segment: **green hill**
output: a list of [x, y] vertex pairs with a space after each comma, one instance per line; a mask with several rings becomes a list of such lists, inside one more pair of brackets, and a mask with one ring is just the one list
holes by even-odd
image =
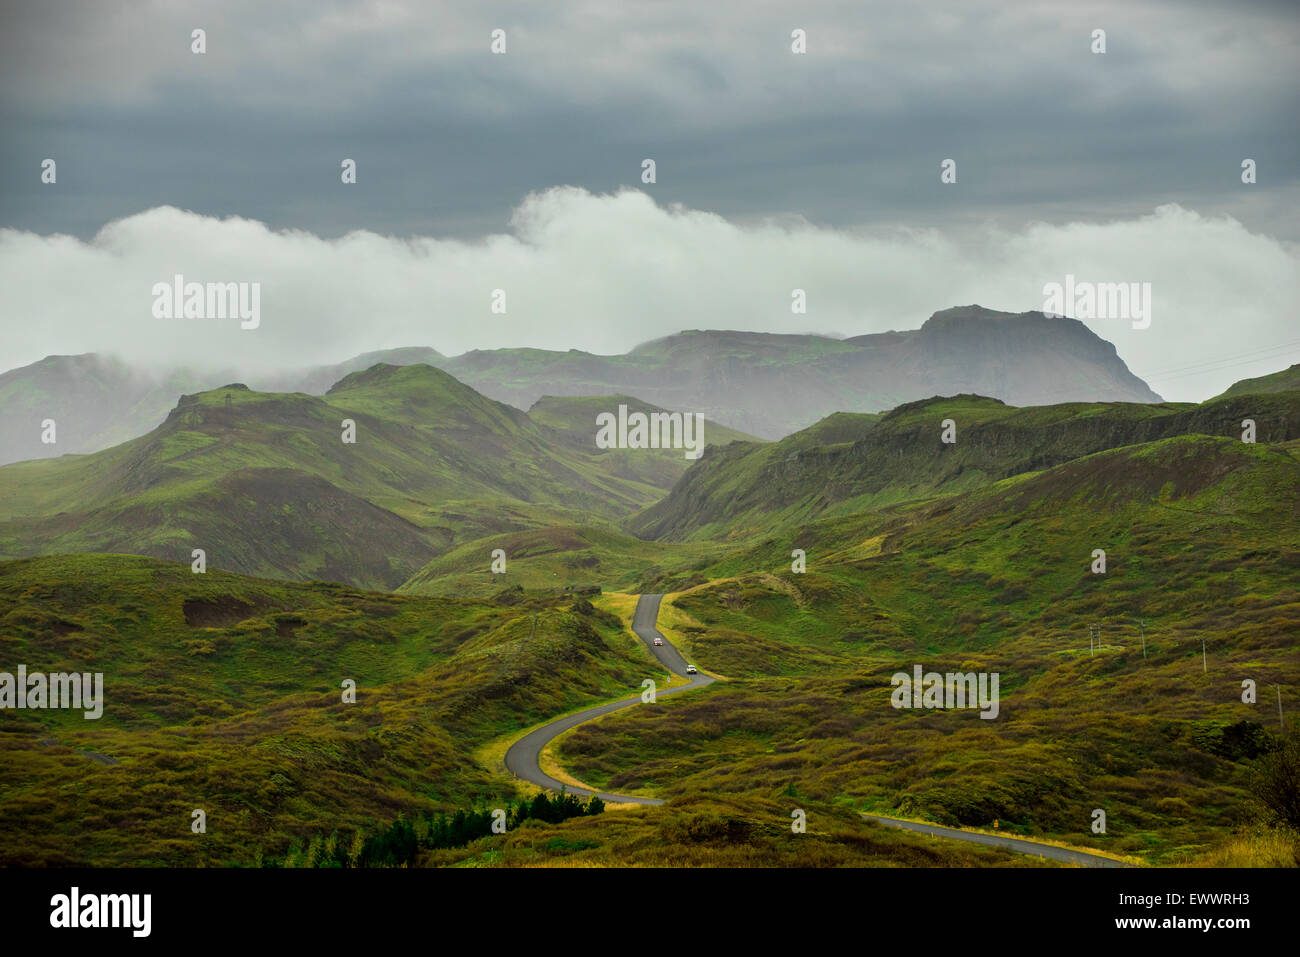
[[[5, 662], [25, 662], [31, 671], [103, 672], [103, 716], [95, 721], [68, 710], [0, 709], [0, 862], [6, 866], [85, 865], [246, 866], [320, 830], [351, 832], [389, 822], [399, 809], [452, 812], [476, 801], [502, 802], [515, 796], [509, 779], [493, 775], [474, 758], [472, 750], [502, 733], [562, 711], [637, 689], [652, 660], [614, 617], [574, 601], [500, 604], [366, 592], [335, 584], [271, 582], [216, 571], [192, 576], [188, 566], [132, 556], [70, 555], [0, 563], [0, 638]], [[206, 810], [207, 834], [191, 833], [191, 811]], [[355, 704], [342, 701], [343, 679], [356, 681]]]
[[[656, 580], [686, 565], [709, 564], [708, 555], [721, 553], [721, 548], [706, 545], [685, 546], [641, 540], [609, 528], [586, 526], [559, 526], [506, 533], [481, 539], [459, 546], [429, 562], [398, 589], [399, 593], [487, 597], [517, 586], [531, 593], [556, 593], [568, 590], [641, 591], [641, 583]], [[506, 571], [494, 574], [489, 557], [497, 548], [507, 553]]]
[[1235, 383], [1216, 398], [1234, 398], [1240, 396], [1266, 394], [1291, 391], [1300, 391], [1300, 362], [1282, 371], [1259, 377], [1241, 380]]
[[[709, 582], [674, 596], [661, 618], [685, 654], [734, 679], [660, 716], [633, 710], [580, 729], [562, 741], [561, 763], [582, 781], [613, 788], [641, 784], [670, 801], [691, 795], [787, 797], [938, 821], [1056, 838], [1170, 863], [1190, 860], [1222, 840], [1247, 817], [1252, 764], [1277, 738], [1276, 685], [1293, 710], [1300, 669], [1296, 643], [1300, 628], [1300, 442], [1253, 446], [1224, 436], [1186, 435], [1115, 449], [934, 501], [812, 522], [793, 539], [777, 535], [702, 570]], [[899, 711], [890, 705], [890, 675], [919, 663], [932, 671], [998, 672], [1001, 680], [999, 718], [985, 721], [970, 711]], [[807, 572], [791, 573], [791, 544], [807, 550]], [[1090, 833], [1093, 808], [1107, 812], [1107, 835]], [[1107, 551], [1106, 573], [1091, 572], [1094, 548]], [[1258, 686], [1258, 704], [1241, 701], [1244, 678]], [[1100, 637], [1090, 650], [1090, 626]]]
[[[671, 488], [694, 462], [677, 449], [598, 449], [595, 444], [597, 416], [602, 413], [616, 413], [620, 405], [626, 405], [630, 413], [668, 413], [672, 411], [627, 395], [604, 396], [543, 396], [528, 411], [529, 418], [541, 425], [553, 430], [556, 441], [585, 455], [595, 455], [609, 474], [665, 490]], [[706, 417], [703, 433], [707, 456], [709, 447], [716, 449], [734, 442], [758, 442], [762, 440], [715, 423]]]
[[[518, 409], [487, 399], [445, 373], [424, 365], [379, 366], [347, 376], [324, 396], [254, 392], [238, 384], [183, 398], [162, 425], [147, 435], [99, 453], [15, 464], [0, 468], [0, 558], [79, 551], [129, 552], [188, 562], [192, 548], [203, 548], [212, 566], [268, 577], [327, 578], [374, 587], [396, 588], [432, 558], [459, 542], [519, 529], [622, 517], [662, 496], [682, 466], [632, 466], [623, 458], [577, 447], [563, 431], [539, 424]], [[356, 443], [342, 442], [344, 420], [355, 422]]]
[[[133, 366], [114, 356], [87, 354], [71, 356], [49, 356], [33, 364], [0, 373], [0, 465], [14, 461], [93, 452], [135, 438], [162, 422], [180, 394], [212, 384], [212, 376], [181, 368], [160, 372]], [[55, 421], [55, 442], [44, 444], [42, 423], [49, 418]]]
[[[1300, 392], [1246, 393], [1198, 404], [1073, 403], [1023, 409], [971, 393], [909, 402], [883, 414], [837, 413], [775, 443], [708, 426], [705, 458], [691, 464], [676, 450], [596, 450], [594, 415], [640, 401], [622, 396], [543, 398], [526, 414], [423, 364], [357, 370], [323, 395], [254, 392], [238, 384], [184, 398], [153, 433], [102, 452], [0, 467], [0, 559], [0, 609], [0, 658], [39, 671], [103, 671], [106, 709], [97, 722], [66, 711], [0, 709], [0, 827], [3, 864], [244, 864], [386, 827], [401, 815], [502, 805], [520, 793], [490, 755], [541, 719], [633, 691], [659, 666], [609, 609], [630, 613], [629, 591], [667, 591], [659, 625], [687, 657], [727, 679], [651, 708], [630, 708], [574, 730], [555, 745], [564, 771], [591, 785], [664, 797], [668, 805], [538, 827], [427, 855], [424, 863], [517, 865], [574, 860], [606, 864], [994, 864], [1006, 855], [880, 833], [856, 818], [863, 809], [1093, 846], [1162, 863], [1189, 862], [1229, 836], [1247, 815], [1252, 768], [1276, 743], [1275, 688], [1291, 713], [1300, 672]], [[926, 669], [999, 675], [999, 716], [892, 708], [890, 677], [919, 664]], [[787, 841], [789, 806], [812, 808], [818, 834], [806, 847]], [[208, 574], [189, 570], [192, 547], [208, 550]], [[192, 809], [208, 811], [208, 835], [189, 832]], [[1107, 811], [1107, 834], [1090, 832], [1093, 809]], [[339, 699], [344, 678], [358, 682], [356, 704]], [[940, 442], [942, 420], [955, 420], [957, 443]], [[1242, 419], [1255, 420], [1257, 443], [1241, 442]], [[356, 444], [339, 440], [344, 418], [356, 422]], [[1256, 682], [1258, 703], [1242, 702], [1243, 680]], [[491, 573], [496, 548], [507, 552], [506, 573]], [[1092, 571], [1096, 549], [1106, 550], [1106, 572]]]
[[[734, 445], [700, 463], [664, 498], [624, 524], [639, 537], [668, 540], [741, 539], [780, 527], [793, 530], [813, 520], [973, 489], [1026, 472], [1040, 470], [1103, 450], [1184, 434], [1205, 434], [1240, 437], [1243, 418], [1256, 420], [1258, 442], [1267, 443], [1300, 437], [1300, 393], [1280, 393], [1263, 397], [1221, 399], [1201, 404], [1070, 403], [1021, 409], [986, 397], [967, 395], [910, 402], [875, 418], [848, 419], [834, 416], [805, 431], [764, 446]], [[941, 442], [942, 422], [950, 418], [956, 424], [956, 443]]]
[[[672, 411], [627, 395], [557, 396], [546, 395], [537, 400], [528, 410], [529, 417], [540, 424], [561, 430], [583, 447], [594, 448], [595, 423], [597, 414], [616, 411], [620, 405], [627, 405], [629, 412], [656, 413], [667, 413]], [[763, 440], [716, 423], [706, 417], [705, 439], [708, 445], [720, 446], [735, 442], [762, 442]], [[675, 461], [682, 459], [681, 454], [663, 456]], [[667, 453], [671, 450], [649, 450]]]

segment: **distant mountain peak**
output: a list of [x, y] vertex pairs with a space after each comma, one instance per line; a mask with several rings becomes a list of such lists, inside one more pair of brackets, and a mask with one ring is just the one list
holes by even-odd
[[325, 395], [331, 395], [351, 389], [381, 383], [413, 383], [426, 382], [437, 385], [441, 390], [453, 384], [455, 388], [471, 391], [469, 387], [451, 375], [435, 367], [422, 363], [398, 365], [380, 362], [365, 369], [349, 373], [331, 386]]
[[972, 322], [987, 323], [1040, 322], [1073, 326], [1090, 332], [1085, 324], [1077, 320], [1066, 317], [1048, 316], [1040, 310], [1030, 310], [1022, 312], [1010, 312], [992, 309], [976, 304], [956, 306], [934, 312], [926, 322], [922, 324], [921, 331], [936, 328], [955, 323]]
[[1014, 408], [997, 398], [971, 393], [959, 393], [946, 396], [937, 395], [905, 403], [883, 413], [881, 417], [881, 422], [899, 418], [910, 412], [933, 406], [950, 406], [954, 404], [960, 404], [964, 406], [979, 405], [987, 405], [992, 408]]
[[[429, 347], [413, 346], [369, 352], [335, 364], [263, 374], [248, 381], [259, 392], [329, 395], [374, 384], [397, 386], [383, 401], [446, 405], [450, 399], [489, 399], [523, 412], [544, 396], [634, 396], [658, 408], [701, 412], [711, 421], [765, 439], [780, 439], [835, 412], [876, 413], [933, 395], [978, 394], [1023, 407], [1071, 401], [1160, 402], [1161, 398], [1128, 369], [1113, 345], [1078, 320], [1046, 316], [1038, 310], [1012, 314], [970, 303], [936, 311], [920, 328], [840, 338], [820, 334], [693, 329], [645, 342], [622, 354], [600, 355], [577, 349], [508, 348], [470, 351], [450, 358]], [[95, 450], [141, 435], [165, 420], [180, 394], [211, 389], [214, 383], [245, 375], [237, 370], [149, 370], [106, 356], [86, 355], [49, 358], [0, 375], [0, 402], [8, 414], [0, 423], [0, 462]], [[58, 420], [59, 446], [43, 444], [32, 422]], [[1251, 388], [1278, 388], [1278, 382], [1252, 384]]]

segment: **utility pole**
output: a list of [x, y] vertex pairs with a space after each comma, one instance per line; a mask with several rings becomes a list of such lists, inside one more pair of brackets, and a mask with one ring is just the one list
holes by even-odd
[[1204, 636], [1203, 639], [1203, 673], [1208, 673], [1208, 668], [1206, 654], [1206, 646]]
[[1144, 629], [1144, 624], [1142, 620], [1138, 620], [1139, 627], [1141, 632], [1142, 647], [1142, 651], [1144, 659], [1146, 658], [1145, 642]]

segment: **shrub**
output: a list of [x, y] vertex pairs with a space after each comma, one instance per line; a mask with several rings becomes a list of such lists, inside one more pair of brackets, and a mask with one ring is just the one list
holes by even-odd
[[1256, 800], [1262, 807], [1267, 821], [1300, 830], [1300, 732], [1294, 725], [1277, 746], [1259, 760], [1251, 780], [1251, 790]]

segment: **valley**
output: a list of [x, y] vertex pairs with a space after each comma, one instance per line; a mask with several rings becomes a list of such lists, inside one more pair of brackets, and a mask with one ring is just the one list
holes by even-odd
[[[8, 865], [312, 866], [324, 844], [363, 842], [401, 821], [505, 808], [549, 788], [599, 792], [611, 810], [413, 852], [425, 866], [638, 865], [1024, 866], [1029, 860], [1008, 850], [896, 828], [891, 822], [1055, 844], [1140, 866], [1200, 863], [1267, 832], [1258, 779], [1282, 748], [1300, 666], [1300, 392], [1272, 381], [1201, 403], [1072, 402], [1023, 408], [969, 392], [914, 400], [880, 413], [837, 413], [772, 442], [709, 423], [699, 462], [672, 448], [600, 448], [597, 417], [623, 406], [666, 416], [664, 408], [628, 395], [545, 398], [528, 413], [486, 397], [441, 370], [420, 363], [351, 371], [322, 394], [259, 392], [238, 384], [183, 396], [156, 430], [99, 452], [0, 466], [0, 663], [43, 672], [103, 673], [102, 715], [92, 723], [69, 711], [0, 708], [0, 826]], [[965, 675], [977, 697], [968, 707], [895, 706], [896, 674]], [[191, 571], [191, 549], [206, 550], [207, 572]], [[941, 442], [942, 421], [956, 422], [956, 444]], [[193, 810], [205, 811], [207, 832], [189, 830]], [[1241, 440], [1244, 418], [1255, 421], [1255, 442]]]

